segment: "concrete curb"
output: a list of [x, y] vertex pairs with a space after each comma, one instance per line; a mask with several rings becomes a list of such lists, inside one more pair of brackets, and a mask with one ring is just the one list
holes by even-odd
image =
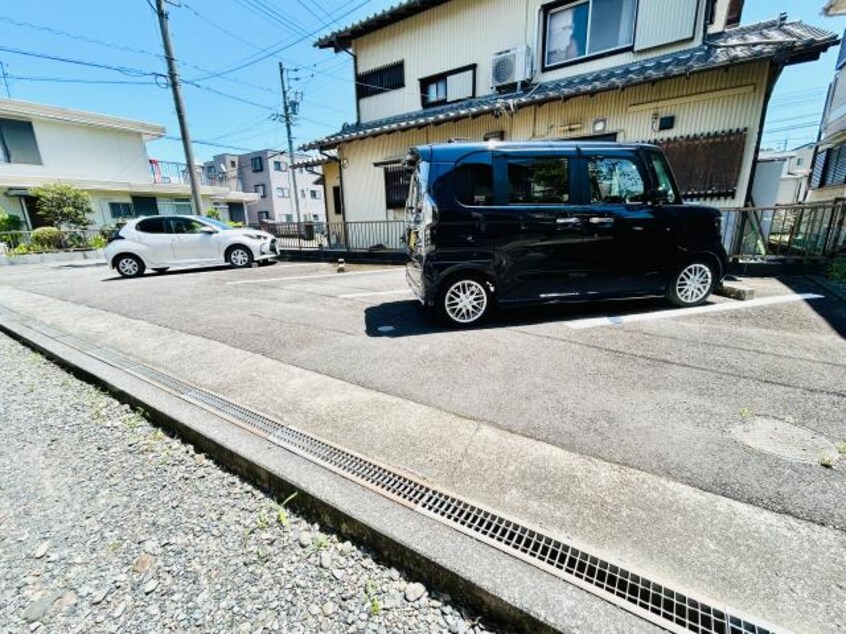
[[[395, 504], [265, 440], [132, 375], [22, 325], [0, 322], [0, 331], [49, 358], [78, 377], [103, 389], [122, 402], [144, 410], [152, 422], [195, 446], [222, 467], [254, 483], [280, 499], [297, 490], [298, 494], [292, 504], [341, 536], [368, 546], [385, 562], [405, 570], [435, 588], [454, 597], [493, 621], [520, 632], [544, 634], [559, 632], [654, 631], [653, 626], [538, 569]], [[574, 601], [587, 601], [590, 614], [599, 608], [620, 619], [615, 628], [604, 618], [593, 620], [586, 615], [567, 613]], [[416, 539], [405, 540], [375, 524], [389, 517], [404, 524]], [[570, 616], [583, 626], [573, 629], [566, 625]], [[363, 508], [380, 507], [367, 515]], [[315, 482], [326, 483], [323, 490]], [[528, 606], [528, 596], [535, 601]]]

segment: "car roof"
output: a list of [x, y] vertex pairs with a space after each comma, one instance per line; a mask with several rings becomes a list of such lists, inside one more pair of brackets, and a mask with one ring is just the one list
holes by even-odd
[[455, 160], [469, 153], [482, 151], [537, 150], [574, 150], [595, 151], [600, 150], [613, 151], [634, 151], [645, 148], [656, 149], [654, 145], [643, 143], [621, 143], [606, 141], [574, 140], [570, 141], [516, 141], [504, 142], [500, 141], [484, 142], [452, 142], [421, 145], [413, 148], [421, 157], [431, 161], [448, 161]]

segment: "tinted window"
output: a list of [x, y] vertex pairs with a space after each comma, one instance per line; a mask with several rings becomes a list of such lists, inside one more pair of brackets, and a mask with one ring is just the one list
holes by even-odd
[[656, 176], [659, 189], [667, 194], [667, 202], [671, 204], [677, 202], [677, 195], [675, 189], [665, 157], [657, 152], [651, 152], [650, 156]]
[[568, 203], [570, 198], [569, 159], [565, 157], [561, 158], [508, 158], [508, 201], [510, 205], [532, 204], [551, 205]]
[[170, 231], [167, 233], [182, 234], [192, 234], [200, 232], [204, 225], [198, 221], [188, 218], [170, 218]]
[[489, 206], [494, 204], [494, 188], [493, 167], [485, 158], [473, 157], [460, 163], [455, 170], [455, 198], [464, 206]]
[[636, 165], [632, 160], [623, 158], [597, 157], [589, 159], [589, 175], [592, 203], [599, 203], [616, 204], [638, 202], [643, 202], [645, 190], [644, 181]]
[[142, 232], [160, 234], [165, 233], [165, 218], [151, 218], [140, 221], [136, 226], [136, 229]]

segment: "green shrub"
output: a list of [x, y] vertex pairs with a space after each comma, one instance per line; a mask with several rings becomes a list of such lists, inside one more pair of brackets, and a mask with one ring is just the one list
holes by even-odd
[[846, 255], [838, 256], [829, 263], [827, 270], [828, 277], [834, 281], [839, 282], [846, 282]]
[[8, 253], [11, 255], [24, 255], [30, 252], [30, 247], [25, 244], [19, 244], [13, 249]]
[[216, 209], [213, 208], [206, 211], [206, 217], [220, 221], [221, 220], [221, 216], [220, 212]]
[[242, 228], [246, 226], [244, 223], [241, 223], [232, 221], [228, 221], [226, 224], [233, 228]]
[[0, 232], [9, 232], [20, 231], [23, 225], [23, 221], [20, 217], [6, 213], [6, 212], [0, 209]]
[[88, 217], [92, 210], [91, 197], [88, 193], [66, 184], [60, 183], [53, 183], [34, 188], [31, 193], [36, 199], [36, 208], [39, 214], [56, 226], [81, 227], [88, 225], [89, 221]]
[[108, 240], [101, 235], [95, 235], [89, 239], [89, 246], [93, 249], [101, 249], [105, 248]]
[[61, 232], [56, 227], [39, 227], [32, 232], [31, 237], [31, 243], [33, 247], [44, 250], [55, 250], [61, 248], [62, 240]]

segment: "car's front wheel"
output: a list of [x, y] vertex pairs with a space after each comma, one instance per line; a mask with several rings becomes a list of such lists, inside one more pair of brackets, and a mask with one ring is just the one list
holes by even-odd
[[489, 316], [493, 309], [494, 297], [491, 289], [485, 280], [475, 277], [460, 277], [450, 280], [439, 294], [437, 302], [437, 310], [442, 321], [454, 327], [468, 327], [480, 324]]
[[667, 290], [667, 300], [672, 304], [679, 307], [691, 307], [703, 304], [712, 293], [716, 282], [716, 276], [712, 265], [703, 261], [694, 261], [683, 266], [672, 279]]
[[115, 268], [121, 276], [127, 278], [138, 277], [144, 274], [145, 268], [143, 261], [135, 255], [129, 254], [122, 254], [115, 259], [114, 266]]
[[253, 261], [253, 254], [247, 247], [239, 245], [231, 247], [227, 253], [227, 261], [233, 268], [245, 268], [250, 266]]

